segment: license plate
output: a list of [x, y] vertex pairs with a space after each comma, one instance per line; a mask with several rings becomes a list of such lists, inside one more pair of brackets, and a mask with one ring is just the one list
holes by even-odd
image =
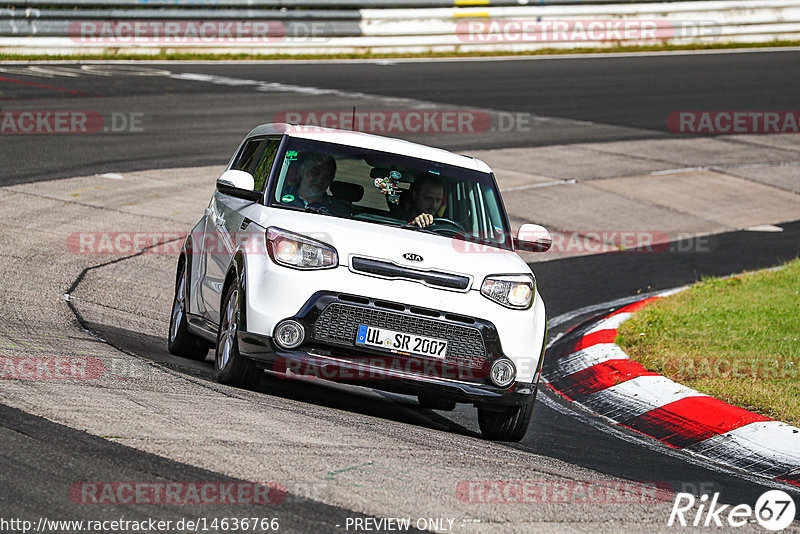
[[448, 341], [445, 340], [410, 334], [364, 325], [359, 325], [356, 341], [356, 345], [378, 347], [398, 353], [414, 354], [445, 359]]

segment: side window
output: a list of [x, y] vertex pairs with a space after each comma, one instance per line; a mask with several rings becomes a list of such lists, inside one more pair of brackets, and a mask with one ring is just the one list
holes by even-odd
[[234, 170], [241, 170], [250, 172], [254, 164], [255, 159], [260, 147], [264, 141], [264, 139], [254, 139], [246, 142], [235, 159], [231, 168]]
[[253, 172], [256, 191], [263, 191], [267, 181], [277, 153], [280, 146], [280, 139], [267, 139], [263, 144], [263, 152], [261, 152], [260, 159]]

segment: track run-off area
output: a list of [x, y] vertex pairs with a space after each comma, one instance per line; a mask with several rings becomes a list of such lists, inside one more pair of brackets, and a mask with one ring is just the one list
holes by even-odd
[[[551, 253], [527, 255], [548, 311], [551, 341], [591, 317], [606, 315], [641, 295], [685, 285], [707, 275], [724, 275], [773, 266], [800, 255], [800, 134], [754, 131], [700, 136], [674, 129], [673, 113], [764, 113], [794, 109], [800, 75], [800, 51], [485, 60], [219, 63], [0, 63], [0, 160], [0, 206], [0, 273], [5, 289], [0, 301], [0, 357], [61, 360], [60, 375], [0, 381], [1, 517], [34, 520], [160, 519], [166, 521], [243, 517], [278, 518], [284, 532], [391, 531], [387, 518], [411, 518], [411, 527], [445, 532], [574, 532], [667, 531], [675, 493], [719, 494], [719, 504], [754, 504], [767, 489], [783, 489], [800, 502], [798, 488], [716, 464], [607, 422], [540, 387], [531, 427], [521, 444], [496, 443], [480, 439], [474, 408], [460, 405], [454, 412], [426, 411], [412, 398], [324, 382], [265, 377], [255, 392], [215, 384], [211, 359], [198, 363], [171, 356], [165, 348], [178, 246], [142, 250], [151, 238], [183, 234], [201, 217], [219, 175], [241, 138], [254, 126], [288, 117], [362, 118], [376, 132], [483, 158], [494, 170], [513, 226], [532, 221], [550, 228], [555, 244]], [[273, 503], [181, 503], [112, 497], [93, 505], [108, 484], [231, 484], [244, 487], [254, 482], [278, 489]], [[655, 245], [650, 253], [623, 252], [631, 243]], [[755, 522], [735, 531], [763, 531]], [[521, 499], [519, 488], [540, 492]]]

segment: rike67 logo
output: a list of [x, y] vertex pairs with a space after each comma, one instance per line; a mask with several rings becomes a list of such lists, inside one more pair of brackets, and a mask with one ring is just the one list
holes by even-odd
[[709, 500], [709, 495], [704, 494], [698, 498], [689, 493], [677, 493], [667, 525], [671, 526], [675, 525], [697, 527], [740, 527], [753, 523], [757, 523], [764, 528], [771, 531], [779, 531], [788, 527], [794, 520], [796, 509], [794, 501], [790, 495], [780, 490], [769, 490], [760, 496], [753, 507], [747, 504], [741, 504], [731, 507], [727, 504], [718, 504], [720, 493], [716, 492]]

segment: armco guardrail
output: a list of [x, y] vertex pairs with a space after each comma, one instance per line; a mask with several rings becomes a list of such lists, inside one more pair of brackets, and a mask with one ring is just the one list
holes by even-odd
[[441, 0], [9, 0], [1, 5], [19, 7], [61, 7], [80, 8], [98, 6], [121, 8], [162, 7], [198, 7], [215, 9], [226, 8], [321, 9], [411, 8], [453, 7], [464, 6], [473, 7], [477, 5], [484, 6], [518, 6], [527, 4], [546, 5], [610, 4], [631, 3], [663, 3], [663, 0], [631, 0], [627, 2], [616, 0]]
[[455, 0], [458, 5], [442, 0], [75, 0], [11, 0], [11, 8], [0, 8], [0, 51], [8, 53], [132, 53], [151, 54], [160, 52], [261, 53], [371, 53], [501, 50], [531, 50], [545, 48], [599, 47], [622, 44], [762, 42], [800, 39], [800, 0], [702, 0], [671, 2], [589, 3], [562, 1], [520, 5], [520, 0]]

